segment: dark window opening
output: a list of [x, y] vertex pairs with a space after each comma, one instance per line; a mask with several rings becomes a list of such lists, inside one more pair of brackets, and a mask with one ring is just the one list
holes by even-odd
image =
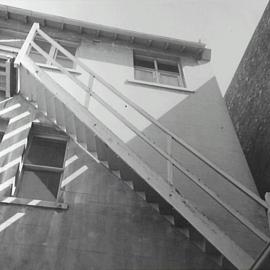
[[66, 143], [65, 141], [60, 141], [49, 139], [42, 138], [35, 136], [32, 139], [31, 146], [25, 159], [25, 163], [30, 164], [32, 164], [56, 167], [62, 167], [64, 159]]
[[64, 169], [64, 164], [67, 141], [67, 137], [63, 137], [55, 135], [35, 133], [36, 126], [31, 131], [29, 137], [29, 143], [24, 156], [22, 169], [18, 178], [14, 194], [17, 197], [41, 200], [50, 201], [57, 201], [62, 180], [62, 176]]
[[153, 69], [155, 68], [154, 63], [154, 61], [152, 60], [146, 60], [135, 58], [134, 61], [134, 65], [137, 66], [147, 68]]
[[19, 191], [17, 197], [25, 198], [42, 200], [49, 201], [55, 201], [57, 198], [61, 175], [61, 173], [57, 173], [48, 171], [31, 170], [25, 167], [22, 172], [22, 176]]
[[178, 68], [177, 63], [168, 64], [162, 63], [158, 61], [158, 70], [166, 71], [170, 72], [179, 73], [179, 72]]

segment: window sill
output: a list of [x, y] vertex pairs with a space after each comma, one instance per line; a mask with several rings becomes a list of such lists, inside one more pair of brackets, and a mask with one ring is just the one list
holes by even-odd
[[38, 200], [28, 199], [17, 197], [2, 197], [1, 199], [0, 197], [0, 202], [1, 204], [12, 205], [20, 205], [33, 207], [46, 208], [63, 210], [67, 210], [68, 209], [68, 205], [65, 203], [61, 203], [48, 201]]
[[[58, 67], [50, 65], [39, 63], [37, 63], [38, 66], [42, 68], [56, 71], [60, 71], [60, 69]], [[69, 68], [66, 69], [71, 73], [75, 74], [76, 75], [81, 75], [81, 73], [73, 69]]]
[[195, 91], [182, 87], [173, 86], [169, 85], [162, 84], [151, 82], [144, 81], [138, 80], [136, 80], [130, 79], [125, 81], [128, 83], [139, 85], [142, 85], [157, 88], [161, 88], [170, 90], [179, 92], [188, 93], [195, 93]]

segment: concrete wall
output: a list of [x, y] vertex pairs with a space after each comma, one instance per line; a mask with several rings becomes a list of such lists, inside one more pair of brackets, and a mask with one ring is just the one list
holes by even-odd
[[226, 103], [235, 128], [252, 173], [262, 197], [266, 191], [270, 192], [270, 135], [270, 109], [269, 105], [270, 97], [270, 87], [269, 83], [270, 77], [270, 52], [269, 48], [270, 40], [269, 30], [270, 24], [270, 5], [268, 5], [261, 20], [247, 48], [231, 83], [225, 96]]

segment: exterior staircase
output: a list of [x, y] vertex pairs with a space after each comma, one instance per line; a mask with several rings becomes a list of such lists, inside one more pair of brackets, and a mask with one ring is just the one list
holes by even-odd
[[[195, 243], [225, 269], [249, 269], [269, 241], [268, 232], [254, 225], [253, 221], [225, 201], [191, 172], [185, 169], [172, 155], [169, 147], [164, 150], [137, 128], [98, 94], [94, 90], [94, 84], [101, 84], [124, 102], [138, 112], [145, 118], [156, 126], [159, 130], [167, 135], [169, 144], [174, 143], [180, 144], [220, 175], [228, 182], [252, 201], [263, 211], [267, 208], [267, 204], [256, 195], [204, 157], [194, 149], [164, 127], [146, 112], [129, 100], [58, 44], [39, 28], [39, 24], [34, 24], [15, 62], [19, 72], [19, 86], [20, 94], [33, 104], [53, 122], [68, 134], [87, 153], [110, 170], [113, 174], [120, 178], [158, 211], [170, 222], [181, 229], [183, 233]], [[151, 164], [138, 155], [105, 124], [94, 113], [89, 110], [89, 105], [91, 98], [103, 106], [137, 136], [153, 151], [168, 162], [168, 175], [166, 179], [154, 170]], [[238, 223], [237, 229], [228, 229], [226, 224], [218, 225], [187, 198], [174, 184], [174, 170], [179, 171], [204, 192], [210, 202], [213, 201], [229, 215], [228, 223]], [[82, 70], [89, 75], [89, 84], [86, 85], [52, 58], [36, 44], [34, 40], [37, 35], [45, 40], [76, 64]], [[44, 69], [36, 64], [31, 58], [31, 50], [35, 50], [57, 68], [56, 73], [67, 78], [77, 85], [83, 94], [77, 97], [72, 95], [54, 78]]]

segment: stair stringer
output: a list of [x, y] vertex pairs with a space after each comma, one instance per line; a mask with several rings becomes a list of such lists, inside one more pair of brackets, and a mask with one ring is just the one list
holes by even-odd
[[[255, 260], [242, 249], [227, 235], [218, 227], [202, 214], [171, 185], [149, 167], [115, 135], [93, 115], [84, 107], [70, 95], [55, 81], [45, 72], [40, 68], [34, 65], [32, 61], [29, 57], [25, 56], [21, 63], [22, 66], [19, 67], [21, 74], [25, 69], [30, 73], [28, 79], [35, 79], [41, 84], [40, 87], [47, 90], [56, 98], [65, 105], [74, 116], [81, 121], [118, 155], [129, 166], [153, 188], [157, 192], [170, 204], [197, 230], [221, 253], [235, 266], [240, 269], [248, 269]], [[27, 91], [20, 89], [23, 95], [29, 98], [27, 95]]]

